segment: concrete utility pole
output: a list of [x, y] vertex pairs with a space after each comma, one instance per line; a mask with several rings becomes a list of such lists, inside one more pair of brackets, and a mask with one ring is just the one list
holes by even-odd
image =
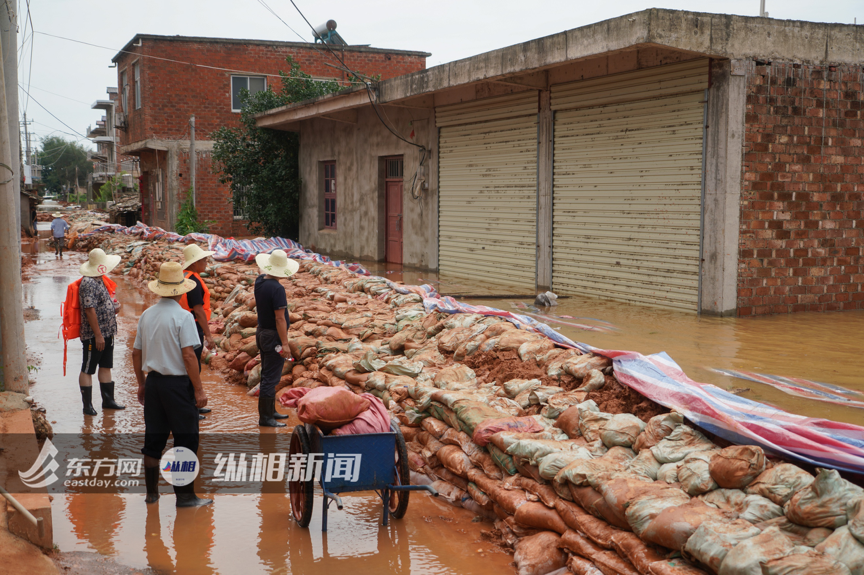
[[[6, 0], [3, 7], [0, 11], [0, 44], [4, 57], [4, 75], [10, 150], [12, 161], [10, 165], [13, 171], [15, 195], [14, 209], [16, 216], [16, 229], [20, 231], [22, 226], [20, 205], [21, 177], [19, 111], [18, 100], [17, 24], [17, 15], [13, 10], [15, 4]], [[20, 250], [20, 232], [17, 239]], [[5, 180], [3, 176], [0, 181]]]
[[769, 15], [765, 8], [766, 8], [766, 0], [760, 0], [760, 11], [759, 16], [762, 17], [768, 17]]
[[30, 146], [30, 140], [28, 128], [28, 124], [27, 117], [25, 112], [23, 116], [24, 118], [25, 144], [25, 164], [31, 166], [31, 179], [33, 174], [32, 169], [32, 160]]
[[[24, 329], [20, 247], [20, 226], [16, 221], [16, 214], [20, 213], [20, 209], [0, 209], [0, 337], [3, 343], [0, 355], [0, 363], [5, 390], [25, 393], [29, 393]], [[9, 129], [0, 129], [0, 163], [6, 164], [0, 167], [0, 206], [15, 206], [19, 195], [16, 189], [15, 171], [12, 167], [15, 162], [11, 154]], [[0, 79], [5, 84], [0, 92], [0, 126], [8, 126], [6, 92], [7, 82], [2, 69], [0, 69]], [[7, 53], [0, 41], [0, 67], [3, 67], [3, 54]]]
[[192, 206], [195, 207], [196, 201], [196, 165], [197, 161], [195, 149], [195, 118], [193, 114], [190, 118], [190, 144], [189, 148], [190, 162], [190, 179], [192, 188], [191, 192], [192, 196]]

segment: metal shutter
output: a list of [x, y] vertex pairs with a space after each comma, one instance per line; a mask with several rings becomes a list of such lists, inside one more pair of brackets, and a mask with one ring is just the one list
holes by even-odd
[[537, 108], [537, 92], [531, 92], [437, 108], [436, 123], [440, 127], [439, 142], [439, 273], [443, 276], [471, 277], [534, 292], [536, 266]]
[[553, 285], [556, 291], [696, 312], [699, 288], [704, 95], [708, 78], [708, 61], [703, 60], [596, 80], [553, 87], [552, 106], [556, 109], [554, 135]]

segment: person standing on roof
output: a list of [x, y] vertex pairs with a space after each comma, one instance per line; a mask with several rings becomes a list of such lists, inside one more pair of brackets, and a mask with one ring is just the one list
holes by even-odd
[[[169, 437], [173, 433], [175, 448], [183, 447], [197, 454], [199, 443], [198, 409], [206, 407], [208, 399], [200, 378], [199, 369], [194, 349], [201, 345], [192, 315], [179, 306], [180, 297], [195, 288], [195, 281], [185, 278], [180, 264], [176, 262], [161, 263], [158, 279], [149, 282], [148, 289], [161, 297], [160, 301], [143, 312], [140, 318], [132, 353], [133, 367], [138, 385], [138, 400], [144, 407], [145, 436], [143, 448], [146, 492], [146, 504], [155, 503], [159, 498], [158, 486], [159, 464]], [[177, 507], [195, 507], [210, 504], [213, 500], [197, 498], [193, 482], [184, 485], [174, 485]]]
[[[210, 292], [200, 275], [206, 270], [208, 260], [215, 252], [202, 250], [197, 244], [190, 244], [183, 249], [185, 278], [195, 282], [195, 288], [180, 297], [179, 302], [182, 308], [191, 312], [195, 320], [199, 340], [206, 342], [206, 346], [210, 349], [215, 349], [215, 344], [208, 323], [211, 317]], [[201, 366], [201, 358], [205, 346], [200, 346], [195, 349], [200, 374]], [[199, 419], [205, 419], [203, 414], [211, 412], [211, 408], [203, 407], [199, 409]]]
[[289, 320], [285, 290], [278, 280], [291, 276], [299, 270], [299, 263], [288, 258], [284, 250], [276, 250], [269, 254], [258, 254], [255, 261], [263, 273], [256, 278], [254, 285], [254, 292], [258, 322], [256, 334], [256, 343], [261, 355], [261, 375], [258, 406], [259, 416], [259, 426], [274, 427], [283, 427], [286, 425], [275, 420], [289, 418], [275, 411], [275, 388], [281, 377], [285, 361], [290, 355], [287, 336]]
[[114, 385], [111, 372], [113, 365], [114, 337], [117, 332], [117, 323], [116, 316], [121, 305], [113, 299], [102, 278], [121, 262], [120, 255], [107, 255], [100, 247], [90, 251], [87, 262], [80, 266], [79, 271], [83, 277], [79, 287], [79, 302], [81, 313], [80, 338], [83, 345], [83, 359], [79, 382], [83, 405], [84, 415], [97, 415], [92, 403], [92, 375], [98, 371], [98, 375], [103, 409], [123, 410], [125, 406], [117, 404], [114, 399]]
[[55, 256], [58, 256], [62, 258], [62, 252], [65, 245], [65, 238], [66, 232], [70, 229], [70, 225], [65, 220], [62, 213], [57, 212], [51, 215], [55, 218], [51, 223], [51, 228], [55, 249]]

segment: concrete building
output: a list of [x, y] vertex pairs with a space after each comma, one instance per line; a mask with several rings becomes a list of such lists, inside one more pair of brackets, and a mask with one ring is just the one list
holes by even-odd
[[[190, 117], [195, 116], [196, 206], [200, 219], [215, 221], [209, 231], [224, 236], [248, 234], [243, 214], [234, 212], [229, 185], [220, 183], [211, 160], [213, 142], [209, 137], [218, 127], [239, 127], [240, 111], [239, 93], [242, 88], [255, 92], [272, 85], [276, 89], [280, 88], [279, 71], [288, 69], [286, 57], [294, 59], [305, 73], [318, 78], [345, 80], [345, 76], [331, 65], [333, 60], [323, 46], [310, 43], [228, 39], [138, 34], [111, 60], [116, 64], [120, 89], [117, 112], [121, 154], [138, 157], [141, 164], [142, 217], [145, 223], [173, 230], [180, 205], [190, 187]], [[427, 53], [354, 46], [336, 46], [342, 57], [350, 65], [366, 74], [379, 75], [385, 79], [424, 69]]]
[[101, 119], [97, 120], [94, 126], [88, 128], [87, 136], [96, 146], [96, 151], [89, 153], [89, 158], [93, 163], [93, 172], [89, 175], [87, 185], [87, 198], [92, 201], [98, 196], [102, 186], [117, 176], [121, 176], [122, 187], [132, 190], [140, 175], [137, 158], [129, 156], [123, 156], [119, 154], [118, 146], [119, 142], [119, 131], [117, 127], [117, 106], [119, 99], [119, 92], [117, 87], [108, 87], [106, 91], [108, 98], [97, 100], [92, 104], [91, 109], [104, 111]]
[[[456, 61], [373, 85], [378, 105], [374, 108], [362, 87], [260, 114], [258, 126], [300, 132], [302, 243], [335, 256], [383, 260], [437, 270], [443, 278], [475, 276], [527, 294], [537, 288], [722, 316], [864, 308], [863, 209], [864, 27], [651, 9]], [[403, 136], [421, 149], [395, 138], [377, 117], [379, 113]]]

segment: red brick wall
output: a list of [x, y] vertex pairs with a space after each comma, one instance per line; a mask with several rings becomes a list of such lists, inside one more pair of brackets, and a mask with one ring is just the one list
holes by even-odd
[[[121, 133], [121, 144], [126, 145], [149, 138], [188, 139], [188, 121], [191, 114], [196, 116], [196, 136], [202, 140], [209, 139], [209, 134], [221, 126], [234, 126], [238, 124], [240, 114], [231, 111], [230, 80], [232, 73], [138, 56], [152, 56], [209, 66], [247, 71], [251, 74], [276, 74], [289, 68], [284, 58], [289, 55], [298, 62], [304, 72], [316, 77], [344, 78], [344, 74], [331, 66], [336, 63], [324, 47], [281, 46], [216, 42], [144, 39], [141, 46], [128, 48], [133, 54], [122, 54], [117, 62], [118, 87], [122, 71], [126, 69], [129, 86], [128, 110], [119, 110], [127, 113], [129, 129]], [[425, 57], [405, 54], [345, 48], [340, 55], [348, 66], [370, 76], [379, 75], [385, 79], [425, 69]], [[134, 81], [133, 62], [137, 59], [141, 67], [142, 93], [142, 108], [134, 109]], [[271, 76], [267, 83], [275, 89], [281, 88], [281, 79]]]
[[864, 74], [859, 66], [811, 66], [787, 63], [758, 63], [748, 77], [738, 273], [738, 316], [807, 311], [864, 310], [864, 174], [864, 116]]

